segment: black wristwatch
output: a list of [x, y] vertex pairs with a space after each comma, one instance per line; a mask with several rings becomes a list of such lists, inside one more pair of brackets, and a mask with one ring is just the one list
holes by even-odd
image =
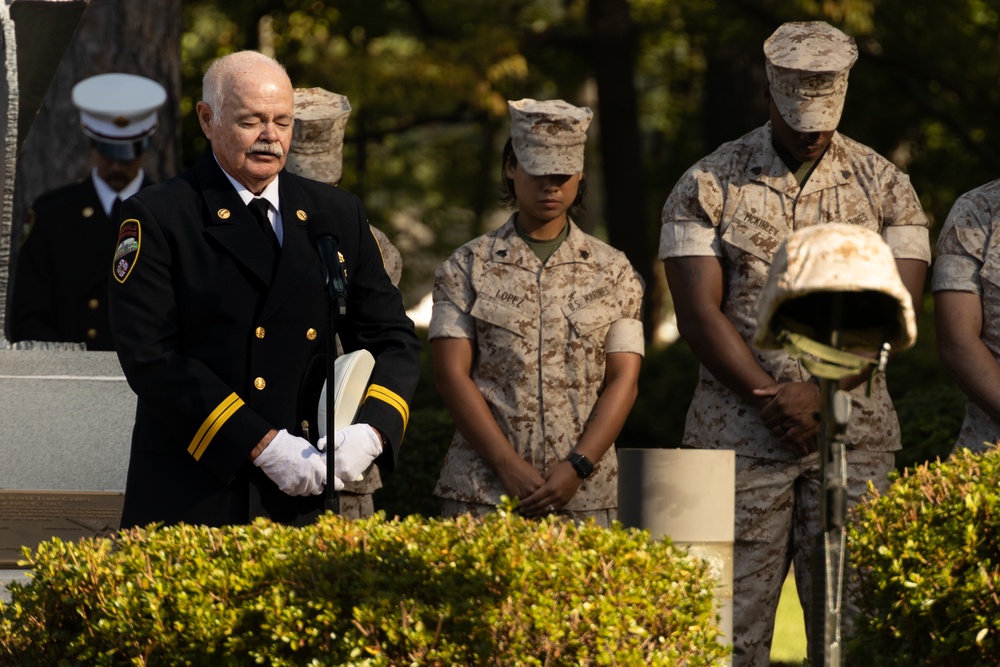
[[580, 478], [585, 479], [589, 478], [592, 474], [594, 470], [594, 464], [584, 455], [572, 451], [568, 456], [567, 459], [571, 464]]

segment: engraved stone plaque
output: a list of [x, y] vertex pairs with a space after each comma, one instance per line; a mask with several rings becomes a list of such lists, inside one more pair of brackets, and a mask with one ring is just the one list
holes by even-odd
[[22, 545], [33, 549], [41, 542], [57, 537], [65, 541], [74, 541], [84, 537], [106, 536], [115, 533], [119, 527], [123, 498], [123, 493], [107, 492], [68, 492], [0, 490], [0, 568], [17, 568], [17, 561], [23, 558]]

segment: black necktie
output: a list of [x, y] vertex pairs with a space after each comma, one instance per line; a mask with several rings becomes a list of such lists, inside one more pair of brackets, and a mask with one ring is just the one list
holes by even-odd
[[120, 197], [116, 196], [114, 200], [110, 211], [109, 218], [111, 222], [116, 226], [119, 222], [119, 217], [120, 213], [121, 201]]
[[276, 256], [280, 253], [281, 248], [273, 227], [268, 217], [269, 203], [264, 198], [254, 198], [248, 203], [248, 207], [256, 219], [263, 233], [272, 247]]

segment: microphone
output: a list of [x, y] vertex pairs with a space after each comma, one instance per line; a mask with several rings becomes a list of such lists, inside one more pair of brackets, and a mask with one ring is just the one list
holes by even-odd
[[319, 211], [307, 219], [307, 234], [310, 242], [316, 249], [320, 258], [325, 284], [328, 290], [330, 302], [338, 302], [340, 315], [344, 315], [346, 308], [346, 275], [341, 264], [338, 249], [339, 237], [335, 220], [332, 214], [326, 211]]
[[310, 242], [316, 249], [319, 256], [329, 300], [329, 334], [326, 341], [326, 379], [324, 387], [326, 391], [324, 411], [326, 422], [325, 427], [328, 438], [327, 479], [324, 503], [324, 508], [339, 514], [340, 504], [335, 482], [336, 464], [336, 453], [333, 444], [336, 405], [335, 396], [336, 379], [335, 362], [338, 354], [336, 343], [338, 320], [346, 315], [346, 275], [341, 264], [338, 249], [339, 236], [336, 221], [333, 215], [326, 211], [319, 211], [307, 218], [307, 235]]

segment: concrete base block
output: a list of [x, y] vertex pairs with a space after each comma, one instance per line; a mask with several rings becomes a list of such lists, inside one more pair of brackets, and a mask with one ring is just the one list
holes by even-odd
[[626, 526], [648, 530], [654, 538], [669, 537], [672, 542], [707, 562], [716, 581], [716, 595], [720, 617], [720, 630], [728, 640], [732, 638], [733, 549], [734, 535], [735, 452], [719, 450], [661, 449], [637, 449], [619, 448], [619, 520]]
[[4, 419], [0, 420], [0, 440], [3, 444], [0, 489], [16, 490], [123, 491], [127, 470], [136, 399], [125, 379], [114, 352], [59, 352], [35, 350], [2, 350], [0, 354], [0, 405], [4, 405]]
[[0, 404], [5, 407], [0, 427], [0, 567], [17, 567], [22, 545], [34, 548], [39, 542], [56, 537], [66, 540], [110, 534], [118, 528], [127, 472], [136, 400], [113, 352], [100, 352], [0, 349]]

